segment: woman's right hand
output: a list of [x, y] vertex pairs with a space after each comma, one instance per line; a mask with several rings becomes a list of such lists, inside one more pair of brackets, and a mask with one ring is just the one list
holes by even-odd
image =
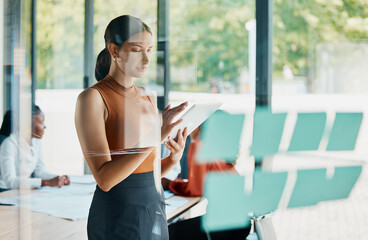
[[61, 187], [64, 185], [68, 185], [69, 178], [67, 179], [66, 180], [65, 176], [58, 176], [51, 179], [46, 180], [42, 179], [41, 186], [45, 186], [58, 187], [60, 188]]
[[161, 130], [161, 142], [163, 142], [168, 136], [171, 132], [175, 126], [182, 122], [182, 119], [180, 119], [174, 123], [172, 122], [175, 117], [180, 113], [188, 106], [188, 102], [185, 102], [173, 108], [172, 109], [170, 104], [163, 110], [162, 115], [162, 121], [163, 119]]

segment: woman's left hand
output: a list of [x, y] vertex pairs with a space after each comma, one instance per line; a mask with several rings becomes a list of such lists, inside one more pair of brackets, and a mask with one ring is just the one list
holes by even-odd
[[169, 140], [168, 142], [164, 142], [165, 146], [170, 150], [170, 159], [175, 163], [177, 163], [181, 158], [185, 147], [185, 143], [188, 135], [188, 131], [186, 127], [183, 132], [181, 129], [178, 132], [177, 136], [178, 136], [176, 141], [169, 136], [168, 139]]

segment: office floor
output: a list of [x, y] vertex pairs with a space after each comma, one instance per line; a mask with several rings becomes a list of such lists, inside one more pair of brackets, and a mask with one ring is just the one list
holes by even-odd
[[277, 237], [277, 239], [289, 240], [320, 240], [332, 239], [336, 240], [343, 239], [368, 239], [368, 230], [367, 226], [368, 214], [368, 164], [364, 164], [360, 178], [353, 189], [348, 199], [339, 200], [320, 203], [316, 206], [284, 210], [275, 212], [272, 218]]

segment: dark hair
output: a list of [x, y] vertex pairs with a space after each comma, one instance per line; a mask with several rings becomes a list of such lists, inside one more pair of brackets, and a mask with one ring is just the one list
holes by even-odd
[[43, 114], [43, 112], [40, 108], [39, 106], [35, 105], [33, 105], [32, 110], [32, 117], [34, 117], [36, 115]]
[[9, 136], [11, 134], [12, 130], [11, 119], [12, 121], [12, 114], [11, 110], [7, 110], [5, 114], [3, 120], [0, 131], [0, 135]]
[[[11, 134], [12, 130], [12, 112], [11, 110], [7, 110], [3, 118], [3, 121], [0, 130], [0, 135], [8, 136]], [[32, 108], [32, 117], [34, 117], [36, 115], [43, 114], [43, 112], [40, 108], [39, 106], [35, 105]], [[33, 119], [32, 120], [33, 122]]]
[[37, 115], [44, 114], [42, 110], [41, 110], [39, 106], [35, 105], [33, 105], [32, 110], [32, 127], [34, 123], [34, 117]]
[[128, 40], [132, 35], [146, 31], [152, 34], [150, 28], [143, 22], [138, 18], [127, 15], [122, 15], [112, 20], [108, 25], [105, 31], [104, 37], [105, 41], [105, 48], [101, 51], [97, 57], [95, 69], [95, 77], [98, 82], [103, 79], [107, 76], [110, 69], [111, 62], [111, 58], [109, 52], [107, 48], [109, 43], [113, 43], [120, 47], [122, 46], [124, 42]]

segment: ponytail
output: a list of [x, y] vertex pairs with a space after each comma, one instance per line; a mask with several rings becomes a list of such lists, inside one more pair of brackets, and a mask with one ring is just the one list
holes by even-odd
[[110, 54], [106, 48], [102, 50], [97, 57], [95, 69], [95, 77], [97, 81], [99, 81], [105, 78], [108, 74], [110, 69], [111, 61]]

